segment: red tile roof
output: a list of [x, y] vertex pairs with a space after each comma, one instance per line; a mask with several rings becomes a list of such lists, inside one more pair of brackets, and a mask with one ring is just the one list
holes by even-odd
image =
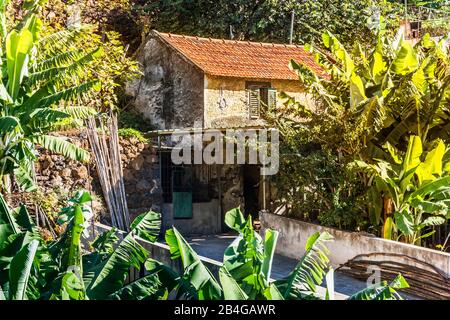
[[154, 31], [153, 32], [207, 74], [217, 76], [237, 77], [242, 78], [265, 79], [298, 80], [298, 76], [288, 66], [291, 59], [307, 64], [310, 68], [319, 74], [323, 73], [322, 68], [316, 64], [312, 55], [304, 50], [303, 46], [239, 41], [207, 38], [171, 34]]

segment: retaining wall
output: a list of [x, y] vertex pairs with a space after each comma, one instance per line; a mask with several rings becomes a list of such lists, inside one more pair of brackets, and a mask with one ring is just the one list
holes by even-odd
[[285, 256], [298, 259], [303, 255], [306, 242], [309, 236], [319, 231], [320, 232], [326, 231], [334, 237], [334, 241], [326, 244], [330, 251], [330, 260], [335, 268], [358, 255], [372, 253], [389, 253], [400, 254], [414, 258], [431, 264], [440, 270], [448, 276], [450, 276], [450, 254], [422, 247], [384, 239], [373, 236], [369, 236], [356, 232], [348, 232], [326, 227], [288, 218], [265, 212], [260, 212], [261, 232], [262, 236], [267, 229], [277, 230], [279, 235], [276, 252]]

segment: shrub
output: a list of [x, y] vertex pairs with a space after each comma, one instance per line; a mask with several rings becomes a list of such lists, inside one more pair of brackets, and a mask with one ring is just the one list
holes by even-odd
[[122, 128], [118, 130], [118, 134], [120, 137], [127, 138], [136, 138], [138, 141], [143, 142], [148, 142], [148, 139], [144, 137], [142, 133], [139, 131], [135, 129], [131, 128]]

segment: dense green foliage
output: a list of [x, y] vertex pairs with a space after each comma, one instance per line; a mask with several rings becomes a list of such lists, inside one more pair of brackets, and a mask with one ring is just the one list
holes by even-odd
[[118, 130], [118, 134], [120, 137], [127, 138], [135, 138], [139, 141], [142, 142], [146, 142], [149, 140], [145, 138], [141, 132], [135, 129], [131, 128], [122, 128]]
[[92, 90], [99, 90], [100, 82], [86, 77], [87, 66], [100, 56], [99, 48], [84, 49], [71, 47], [73, 35], [84, 31], [82, 30], [64, 30], [44, 37], [40, 34], [42, 23], [36, 14], [41, 6], [25, 4], [27, 10], [26, 18], [13, 29], [8, 30], [5, 18], [6, 1], [1, 1], [0, 11], [1, 21], [0, 28], [2, 32], [1, 42], [5, 49], [1, 53], [1, 61], [5, 67], [0, 84], [0, 126], [1, 130], [0, 167], [0, 189], [11, 189], [10, 177], [14, 177], [18, 185], [28, 190], [34, 189], [34, 176], [33, 163], [36, 158], [36, 144], [75, 160], [86, 161], [89, 156], [87, 152], [61, 138], [47, 134], [63, 123], [77, 119], [82, 119], [97, 113], [94, 109], [84, 106]]
[[[431, 150], [438, 138], [449, 144], [450, 104], [450, 55], [444, 41], [436, 42], [427, 35], [414, 47], [404, 40], [400, 32], [393, 38], [385, 31], [382, 18], [376, 36], [368, 49], [356, 42], [353, 48], [347, 49], [331, 32], [323, 33], [323, 43], [328, 52], [309, 48], [315, 54], [317, 62], [323, 67], [327, 76], [316, 74], [305, 65], [292, 61], [291, 67], [298, 72], [301, 83], [306, 87], [313, 100], [314, 107], [287, 97], [284, 110], [273, 110], [267, 114], [268, 121], [279, 128], [283, 136], [283, 152], [288, 155], [281, 157], [281, 170], [292, 177], [279, 180], [279, 193], [290, 192], [288, 200], [297, 201], [293, 208], [301, 208], [304, 198], [319, 203], [319, 216], [323, 222], [342, 227], [342, 219], [336, 220], [339, 209], [347, 210], [346, 226], [357, 226], [361, 216], [368, 222], [372, 201], [364, 206], [369, 177], [356, 172], [348, 164], [357, 158], [371, 163], [374, 159], [389, 159], [389, 147], [401, 154], [405, 152], [411, 134], [419, 136], [425, 150]], [[299, 158], [310, 160], [305, 162], [306, 170], [301, 173], [301, 167], [288, 171]], [[318, 209], [314, 207], [306, 207], [306, 212]], [[380, 221], [372, 221], [373, 226], [377, 228]]]
[[[183, 273], [179, 274], [167, 266], [149, 257], [149, 252], [138, 242], [136, 237], [151, 242], [156, 240], [160, 227], [160, 215], [153, 212], [142, 214], [133, 221], [130, 233], [124, 234], [112, 229], [100, 235], [91, 243], [87, 242], [86, 228], [92, 215], [89, 205], [91, 199], [89, 193], [80, 191], [61, 212], [58, 222], [67, 226], [64, 234], [57, 240], [48, 242], [44, 241], [24, 206], [12, 211], [0, 194], [0, 300], [46, 299], [59, 300], [120, 300], [167, 299], [172, 292], [176, 292], [176, 298], [206, 300], [229, 299], [264, 299], [271, 300], [294, 299], [318, 299], [316, 288], [332, 270], [327, 257], [328, 250], [324, 243], [332, 239], [327, 233], [315, 234], [308, 240], [305, 254], [293, 272], [287, 278], [274, 282], [270, 281], [271, 267], [278, 235], [276, 231], [267, 231], [264, 241], [253, 229], [251, 219], [245, 220], [238, 208], [226, 213], [226, 223], [241, 234], [225, 251], [224, 263], [219, 272], [220, 281], [216, 280], [187, 242], [175, 228], [167, 231], [166, 238], [172, 258], [181, 260]], [[370, 287], [354, 295], [350, 299], [376, 300], [401, 299], [396, 290], [409, 286], [400, 275], [390, 284], [382, 282], [375, 287]], [[146, 269], [146, 275], [127, 283], [126, 279], [130, 270], [140, 270], [143, 264]], [[334, 296], [330, 285], [326, 298]]]
[[[291, 12], [295, 11], [294, 42], [307, 43], [319, 39], [325, 27], [333, 32], [344, 36], [346, 41], [352, 42], [356, 39], [365, 39], [370, 32], [367, 22], [381, 9], [384, 14], [392, 11], [391, 4], [387, 1], [316, 1], [272, 0], [250, 1], [243, 0], [237, 1], [222, 0], [218, 1], [194, 1], [184, 0], [175, 2], [170, 0], [148, 0], [144, 1], [137, 1], [137, 7], [151, 17], [151, 27], [161, 31], [211, 37], [230, 38], [230, 25], [235, 39], [287, 43], [289, 39]], [[396, 23], [395, 18], [392, 23]]]
[[[313, 234], [308, 240], [305, 248], [305, 252], [296, 267], [285, 279], [271, 281], [271, 269], [278, 236], [278, 232], [271, 230], [267, 230], [264, 240], [253, 228], [250, 215], [246, 220], [239, 209], [233, 209], [226, 214], [225, 221], [229, 227], [239, 232], [239, 236], [229, 245], [224, 254], [223, 265], [220, 269], [219, 274], [220, 282], [216, 280], [187, 242], [175, 228], [167, 231], [166, 240], [170, 247], [172, 258], [181, 260], [184, 273], [180, 275], [162, 264], [152, 262], [155, 272], [164, 270], [164, 278], [173, 286], [177, 293], [177, 297], [205, 300], [218, 299], [245, 300], [293, 300], [330, 299], [334, 297], [333, 285], [327, 283], [327, 293], [324, 297], [318, 294], [317, 288], [324, 280], [331, 281], [333, 270], [330, 265], [327, 255], [329, 251], [326, 246], [326, 242], [333, 239], [327, 232]], [[392, 283], [383, 282], [352, 295], [349, 299], [364, 300], [378, 300], [403, 299], [395, 290], [409, 287], [403, 277], [399, 275]]]
[[[101, 57], [92, 62], [84, 76], [85, 79], [98, 79], [102, 85], [99, 91], [92, 94], [89, 105], [101, 111], [106, 111], [120, 107], [126, 103], [123, 87], [127, 81], [139, 75], [137, 63], [129, 55], [129, 43], [134, 40], [123, 35], [133, 28], [133, 24], [128, 20], [133, 20], [127, 15], [131, 10], [131, 6], [128, 0], [106, 1], [77, 1], [77, 5], [71, 6], [67, 1], [57, 0], [49, 0], [43, 6], [40, 16], [43, 22], [42, 31], [44, 36], [65, 30], [72, 16], [76, 16], [77, 11], [80, 15], [83, 32], [76, 33], [71, 40], [70, 49], [82, 49], [88, 51], [101, 47]], [[7, 7], [12, 20], [19, 20], [24, 14], [20, 2]], [[120, 22], [120, 17], [128, 17], [126, 21], [127, 25], [120, 28], [115, 24]], [[67, 43], [60, 43], [57, 49], [62, 50], [67, 50]]]
[[92, 216], [89, 205], [91, 198], [87, 192], [79, 192], [62, 211], [59, 218], [59, 223], [67, 227], [60, 239], [48, 242], [44, 241], [29, 215], [26, 208], [22, 206], [16, 211], [9, 208], [0, 195], [0, 258], [0, 300], [45, 299], [57, 300], [114, 299], [156, 299], [167, 294], [166, 290], [162, 287], [157, 275], [150, 273], [130, 283], [126, 283], [126, 278], [131, 268], [139, 270], [150, 254], [136, 240], [136, 236], [151, 242], [155, 241], [160, 229], [160, 215], [153, 212], [143, 214], [136, 218], [132, 224], [130, 234], [120, 235], [113, 229], [100, 235], [88, 247], [86, 229]]
[[[370, 204], [370, 217], [374, 226], [383, 223], [383, 237], [391, 239], [399, 239], [412, 244], [421, 244], [421, 239], [431, 235], [433, 231], [424, 233], [427, 227], [444, 224], [450, 217], [450, 163], [448, 157], [445, 153], [449, 150], [441, 140], [437, 140], [437, 145], [424, 156], [420, 138], [416, 136], [410, 136], [408, 148], [403, 158], [388, 144], [386, 149], [390, 154], [390, 161], [376, 159], [376, 166], [356, 160], [355, 164], [369, 173], [369, 185], [368, 197]], [[393, 204], [392, 212], [385, 212], [385, 217], [381, 216], [383, 209], [383, 201], [389, 200]]]
[[1, 1], [2, 29], [3, 35], [1, 41], [5, 48], [1, 58], [5, 66], [0, 90], [1, 116], [0, 125], [2, 129], [0, 156], [0, 189], [10, 190], [13, 182], [27, 191], [35, 189], [33, 164], [36, 157], [36, 143], [51, 151], [79, 161], [87, 161], [89, 155], [83, 150], [58, 137], [49, 135], [51, 131], [69, 126], [83, 126], [83, 119], [102, 111], [115, 109], [119, 103], [118, 94], [125, 82], [138, 74], [137, 63], [126, 57], [126, 51], [118, 39], [118, 34], [113, 32], [99, 34], [95, 27], [87, 25], [74, 26], [68, 29], [55, 23], [53, 27], [48, 23], [44, 24], [38, 16], [46, 1], [29, 4], [25, 2], [16, 15], [11, 13], [15, 7], [7, 1]]

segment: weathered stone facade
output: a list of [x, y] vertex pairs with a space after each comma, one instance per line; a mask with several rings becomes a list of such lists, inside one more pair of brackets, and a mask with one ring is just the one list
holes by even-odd
[[[270, 83], [270, 87], [277, 90], [278, 93], [283, 92], [294, 98], [307, 104], [311, 105], [299, 81], [287, 80], [273, 80], [221, 77], [206, 75], [204, 77], [204, 126], [207, 128], [247, 127], [248, 126], [263, 126], [265, 122], [261, 119], [249, 119], [248, 93], [245, 86], [249, 82], [261, 82]], [[282, 107], [283, 100], [277, 98], [277, 107]]]
[[[207, 129], [246, 128], [265, 127], [266, 123], [258, 115], [263, 105], [282, 107], [284, 102], [278, 94], [283, 92], [310, 107], [312, 106], [304, 89], [291, 71], [287, 67], [290, 56], [274, 67], [267, 63], [267, 55], [263, 54], [259, 56], [260, 62], [257, 72], [249, 72], [256, 68], [251, 62], [251, 58], [245, 67], [246, 73], [240, 73], [233, 70], [233, 66], [240, 65], [227, 58], [227, 49], [221, 45], [226, 41], [203, 39], [203, 47], [196, 42], [194, 38], [167, 34], [163, 36], [157, 32], [152, 32], [138, 51], [137, 56], [142, 68], [143, 76], [127, 85], [127, 93], [134, 97], [134, 108], [146, 118], [158, 129], [168, 130], [198, 128]], [[175, 192], [170, 187], [174, 176], [169, 164], [162, 162], [160, 167], [165, 176], [163, 180], [163, 197], [166, 201], [162, 206], [164, 227], [174, 225], [184, 233], [214, 233], [222, 231], [224, 214], [229, 210], [239, 206], [254, 215], [266, 204], [266, 193], [263, 197], [262, 179], [259, 175], [250, 177], [243, 165], [212, 165], [214, 174], [208, 182], [208, 190], [211, 195], [209, 202], [193, 198], [192, 217], [180, 219], [173, 211], [173, 198], [169, 197]], [[273, 48], [272, 55], [278, 60], [277, 52], [283, 45], [259, 45], [246, 47], [240, 57], [249, 55], [247, 50], [255, 50]], [[162, 153], [173, 147], [173, 141], [165, 141], [170, 139], [170, 132], [159, 132]], [[231, 72], [217, 73], [211, 72], [216, 64], [210, 57], [219, 52], [222, 57], [221, 67]], [[141, 187], [157, 188], [147, 176], [143, 185], [129, 186], [130, 190], [137, 190]], [[299, 54], [303, 49], [291, 47], [291, 54]], [[213, 68], [209, 69], [202, 64], [206, 59]], [[269, 72], [271, 67], [280, 72]], [[228, 49], [234, 50], [230, 41]], [[209, 48], [207, 52], [203, 52], [201, 48]], [[125, 176], [130, 175], [125, 168]], [[232, 76], [235, 72], [241, 76]], [[254, 206], [247, 205], [252, 201]]]
[[[270, 83], [271, 88], [276, 89], [278, 93], [283, 92], [308, 105], [312, 105], [299, 81], [295, 80], [260, 79], [235, 77], [214, 76], [206, 74], [185, 56], [173, 48], [156, 34], [151, 33], [138, 51], [137, 55], [143, 74], [142, 78], [134, 80], [127, 85], [127, 93], [134, 98], [134, 108], [150, 121], [158, 129], [176, 129], [194, 127], [215, 128], [263, 126], [265, 122], [261, 119], [250, 119], [248, 101], [247, 82], [259, 82]], [[281, 99], [277, 99], [277, 106], [281, 107], [283, 102]]]
[[130, 212], [131, 220], [138, 215], [144, 212], [151, 210], [161, 212], [162, 196], [162, 192], [160, 185], [159, 177], [155, 174], [155, 170], [158, 170], [157, 164], [158, 158], [154, 148], [148, 143], [143, 143], [133, 139], [126, 139], [120, 138], [120, 150], [122, 161], [125, 189], [128, 207]]
[[138, 60], [140, 64], [144, 75], [139, 79], [134, 80], [127, 84], [127, 93], [134, 97], [134, 106], [137, 111], [143, 114], [156, 128], [161, 129], [186, 128], [194, 126], [194, 121], [203, 121], [203, 73], [197, 68], [157, 38], [149, 36], [146, 41], [145, 45], [140, 48], [137, 54]]

